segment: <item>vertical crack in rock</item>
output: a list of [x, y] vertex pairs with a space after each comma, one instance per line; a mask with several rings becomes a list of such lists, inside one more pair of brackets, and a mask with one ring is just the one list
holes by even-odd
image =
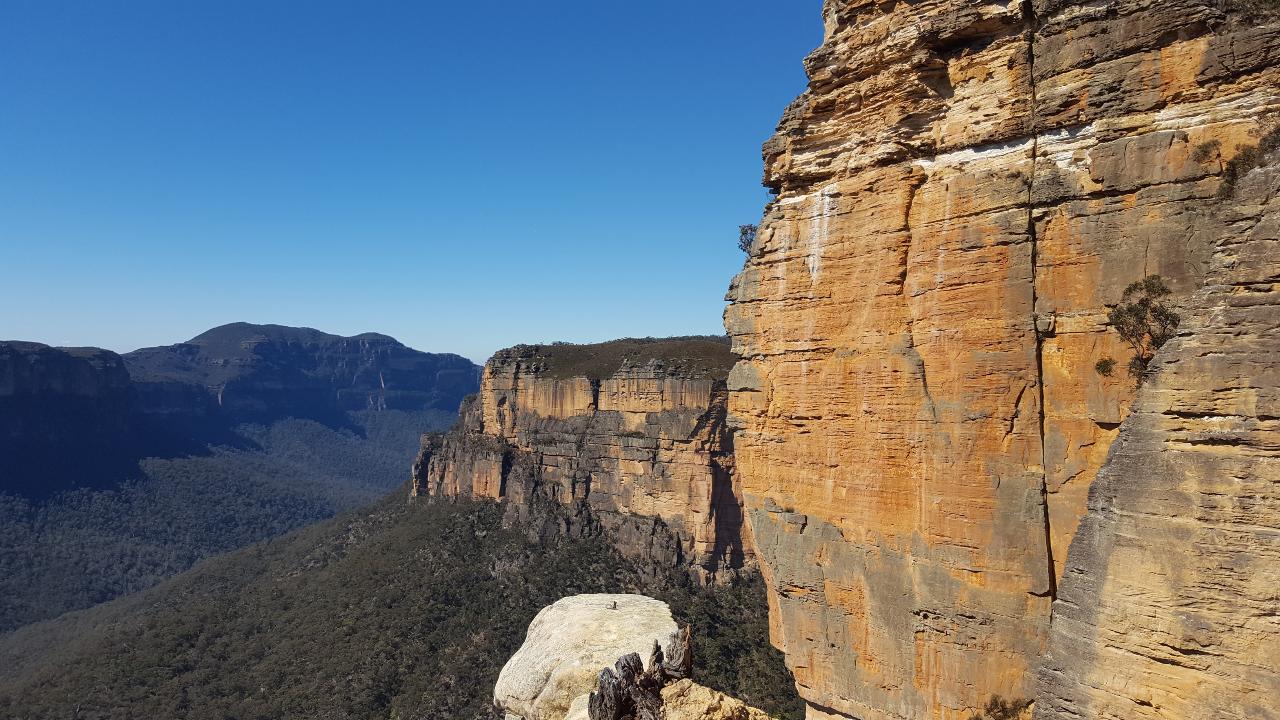
[[939, 421], [937, 407], [930, 390], [926, 365], [923, 356], [918, 352], [915, 334], [915, 318], [906, 284], [910, 266], [911, 251], [914, 240], [914, 236], [911, 224], [911, 215], [918, 191], [929, 179], [925, 173], [919, 172], [911, 178], [907, 191], [903, 224], [906, 237], [903, 254], [902, 269], [898, 285], [900, 298], [903, 304], [907, 331], [903, 351], [904, 355], [913, 368], [918, 378], [930, 418], [935, 423]]
[[1029, 130], [1031, 137], [1031, 167], [1027, 183], [1027, 232], [1030, 245], [1031, 323], [1035, 338], [1036, 381], [1039, 398], [1037, 418], [1041, 465], [1041, 498], [1044, 523], [1044, 544], [1047, 566], [1048, 597], [1056, 600], [1057, 592], [1056, 567], [1053, 550], [1053, 537], [1049, 503], [1048, 478], [1048, 462], [1045, 437], [1046, 405], [1044, 362], [1044, 335], [1038, 314], [1038, 231], [1036, 226], [1034, 189], [1039, 162], [1039, 123], [1036, 91], [1037, 83], [1035, 72], [1037, 20], [1032, 0], [1023, 0], [1022, 9], [1027, 35], [1027, 54], [1030, 100]]
[[1275, 717], [1275, 698], [1280, 696], [1280, 671], [1275, 662], [1275, 638], [1280, 631], [1275, 592], [1280, 574], [1280, 523], [1274, 513], [1280, 499], [1280, 467], [1275, 463], [1280, 427], [1275, 421], [1280, 403], [1274, 380], [1280, 373], [1280, 286], [1280, 155], [1276, 153], [1245, 179], [1238, 193], [1216, 209], [1224, 221], [1204, 286], [1186, 299], [1183, 329], [1153, 359], [1153, 373], [1145, 380], [1107, 460], [1090, 489], [1090, 507], [1071, 546], [1050, 638], [1049, 653], [1039, 672], [1036, 719], [1119, 718], [1138, 720], [1193, 717], [1238, 720]]
[[[783, 193], [761, 222], [768, 252], [750, 259], [731, 287], [725, 326], [745, 358], [729, 402], [748, 517], [770, 582], [774, 641], [785, 650], [812, 718], [857, 717], [866, 720], [966, 720], [992, 697], [1031, 697], [1030, 678], [1062, 616], [1070, 578], [1060, 572], [1088, 502], [1089, 486], [1117, 435], [1134, 393], [1130, 382], [1094, 372], [1098, 359], [1125, 351], [1105, 322], [1107, 308], [1142, 271], [1162, 274], [1178, 294], [1193, 288], [1218, 228], [1197, 212], [1212, 200], [1221, 161], [1258, 142], [1258, 116], [1280, 106], [1279, 26], [1205, 28], [1223, 14], [1207, 0], [1165, 0], [871, 3], [827, 0], [824, 44], [807, 59], [808, 90], [786, 113], [765, 150], [766, 179]], [[811, 249], [780, 241], [822, 235], [813, 229], [815, 194], [838, 181], [841, 216], [832, 218], [818, 269]], [[913, 165], [929, 175], [917, 189]]]

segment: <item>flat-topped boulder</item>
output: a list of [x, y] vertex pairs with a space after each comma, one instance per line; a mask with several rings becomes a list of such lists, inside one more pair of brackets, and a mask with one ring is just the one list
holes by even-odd
[[655, 641], [662, 643], [678, 632], [678, 628], [666, 603], [641, 595], [617, 594], [588, 594], [563, 598], [540, 611], [530, 625], [524, 643], [503, 668], [495, 687], [495, 704], [505, 711], [509, 720], [564, 720], [576, 698], [593, 691], [600, 670], [610, 666], [621, 656], [633, 653], [648, 658]]

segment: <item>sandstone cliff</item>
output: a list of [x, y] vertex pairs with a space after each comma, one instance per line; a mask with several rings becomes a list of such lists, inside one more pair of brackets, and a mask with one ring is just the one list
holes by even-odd
[[1157, 358], [1157, 372], [1142, 388], [1107, 462], [1091, 488], [1089, 511], [1073, 542], [1053, 615], [1049, 655], [1040, 674], [1037, 718], [1072, 719], [1208, 718], [1238, 720], [1280, 717], [1280, 445], [1280, 191], [1280, 156], [1277, 152], [1266, 169], [1245, 175], [1221, 212], [1226, 227], [1215, 248], [1205, 289], [1195, 294], [1188, 322]]
[[446, 436], [427, 436], [414, 471], [413, 495], [478, 497], [509, 501], [512, 511], [526, 518], [555, 509], [549, 521], [568, 533], [591, 532], [601, 528], [613, 535], [624, 552], [674, 564], [686, 564], [701, 578], [746, 566], [753, 561], [753, 544], [745, 528], [732, 460], [732, 439], [725, 426], [726, 394], [724, 379], [732, 363], [728, 343], [716, 338], [686, 338], [660, 341], [618, 341], [596, 345], [520, 346], [497, 353], [484, 367], [479, 396], [464, 404], [460, 424]]
[[[1236, 221], [1224, 216], [1218, 191], [1240, 151], [1258, 143], [1280, 110], [1280, 25], [1242, 16], [1217, 0], [983, 3], [964, 0], [903, 3], [827, 0], [825, 43], [807, 59], [810, 87], [789, 109], [765, 151], [766, 183], [776, 191], [747, 264], [730, 288], [725, 321], [741, 360], [728, 379], [737, 468], [761, 565], [771, 585], [775, 643], [786, 652], [812, 718], [962, 718], [979, 709], [990, 696], [1032, 697], [1034, 668], [1048, 648], [1050, 610], [1089, 491], [1133, 399], [1132, 382], [1093, 370], [1103, 356], [1128, 357], [1105, 317], [1127, 284], [1148, 274], [1162, 274], [1190, 315], [1224, 322], [1209, 309], [1226, 301], [1197, 293]], [[1221, 371], [1216, 351], [1201, 349], [1200, 372], [1246, 384], [1256, 369]], [[1273, 427], [1250, 425], [1252, 406], [1226, 411], [1274, 442]], [[1235, 485], [1222, 501], [1246, 503], [1251, 491]], [[1259, 258], [1275, 250], [1241, 244], [1236, 253]], [[1090, 518], [1090, 535], [1122, 531]], [[1244, 295], [1266, 305], [1271, 295]]]

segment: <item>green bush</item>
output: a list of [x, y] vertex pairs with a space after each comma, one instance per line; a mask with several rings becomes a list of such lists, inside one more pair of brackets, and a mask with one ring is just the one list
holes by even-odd
[[[1109, 324], [1131, 348], [1134, 354], [1128, 365], [1129, 374], [1139, 383], [1146, 377], [1150, 363], [1157, 351], [1174, 336], [1180, 323], [1180, 316], [1162, 302], [1171, 292], [1159, 275], [1151, 275], [1129, 285], [1124, 291], [1121, 301], [1108, 314]], [[1108, 358], [1104, 358], [1095, 368], [1101, 373]]]
[[1007, 700], [1000, 696], [992, 696], [988, 701], [982, 713], [976, 713], [970, 716], [970, 720], [1020, 720], [1032, 706], [1032, 701], [1024, 699]]
[[1116, 359], [1109, 357], [1101, 359], [1095, 364], [1095, 369], [1098, 374], [1105, 377], [1111, 377], [1113, 373], [1116, 363]]
[[743, 252], [749, 254], [757, 236], [758, 230], [758, 226], [751, 224], [745, 224], [739, 226], [738, 248]]
[[1221, 142], [1216, 139], [1210, 141], [1198, 144], [1193, 150], [1192, 159], [1198, 163], [1206, 163], [1218, 156], [1221, 150]]

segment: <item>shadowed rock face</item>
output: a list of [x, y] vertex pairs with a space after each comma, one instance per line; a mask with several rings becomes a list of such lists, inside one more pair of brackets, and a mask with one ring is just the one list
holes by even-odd
[[701, 578], [750, 565], [753, 551], [733, 473], [732, 440], [724, 424], [726, 402], [725, 379], [733, 360], [723, 339], [685, 338], [666, 341], [620, 341], [596, 345], [521, 346], [497, 353], [485, 366], [479, 396], [464, 406], [460, 425], [446, 436], [428, 436], [414, 471], [414, 495], [465, 496], [510, 501], [512, 510], [527, 519], [553, 508], [552, 530], [574, 534], [608, 530], [624, 553], [655, 559], [664, 564], [687, 564]]
[[1227, 163], [1264, 135], [1268, 114], [1280, 109], [1280, 26], [1238, 20], [1213, 0], [1005, 3], [827, 1], [825, 43], [807, 59], [810, 87], [785, 113], [777, 135], [765, 146], [766, 183], [776, 191], [746, 265], [729, 290], [725, 322], [741, 360], [728, 380], [738, 473], [761, 566], [770, 584], [775, 643], [786, 652], [812, 717], [961, 718], [979, 710], [990, 696], [1031, 697], [1035, 666], [1048, 647], [1050, 608], [1093, 482], [1135, 393], [1128, 377], [1101, 378], [1092, 368], [1102, 357], [1129, 358], [1105, 316], [1126, 285], [1148, 274], [1161, 274], [1185, 308], [1198, 303], [1218, 243], [1231, 232], [1217, 195]]
[[121, 476], [133, 468], [137, 443], [130, 378], [120, 355], [95, 348], [56, 348], [30, 342], [0, 342], [0, 490], [37, 498], [79, 484], [92, 484], [100, 472]]

